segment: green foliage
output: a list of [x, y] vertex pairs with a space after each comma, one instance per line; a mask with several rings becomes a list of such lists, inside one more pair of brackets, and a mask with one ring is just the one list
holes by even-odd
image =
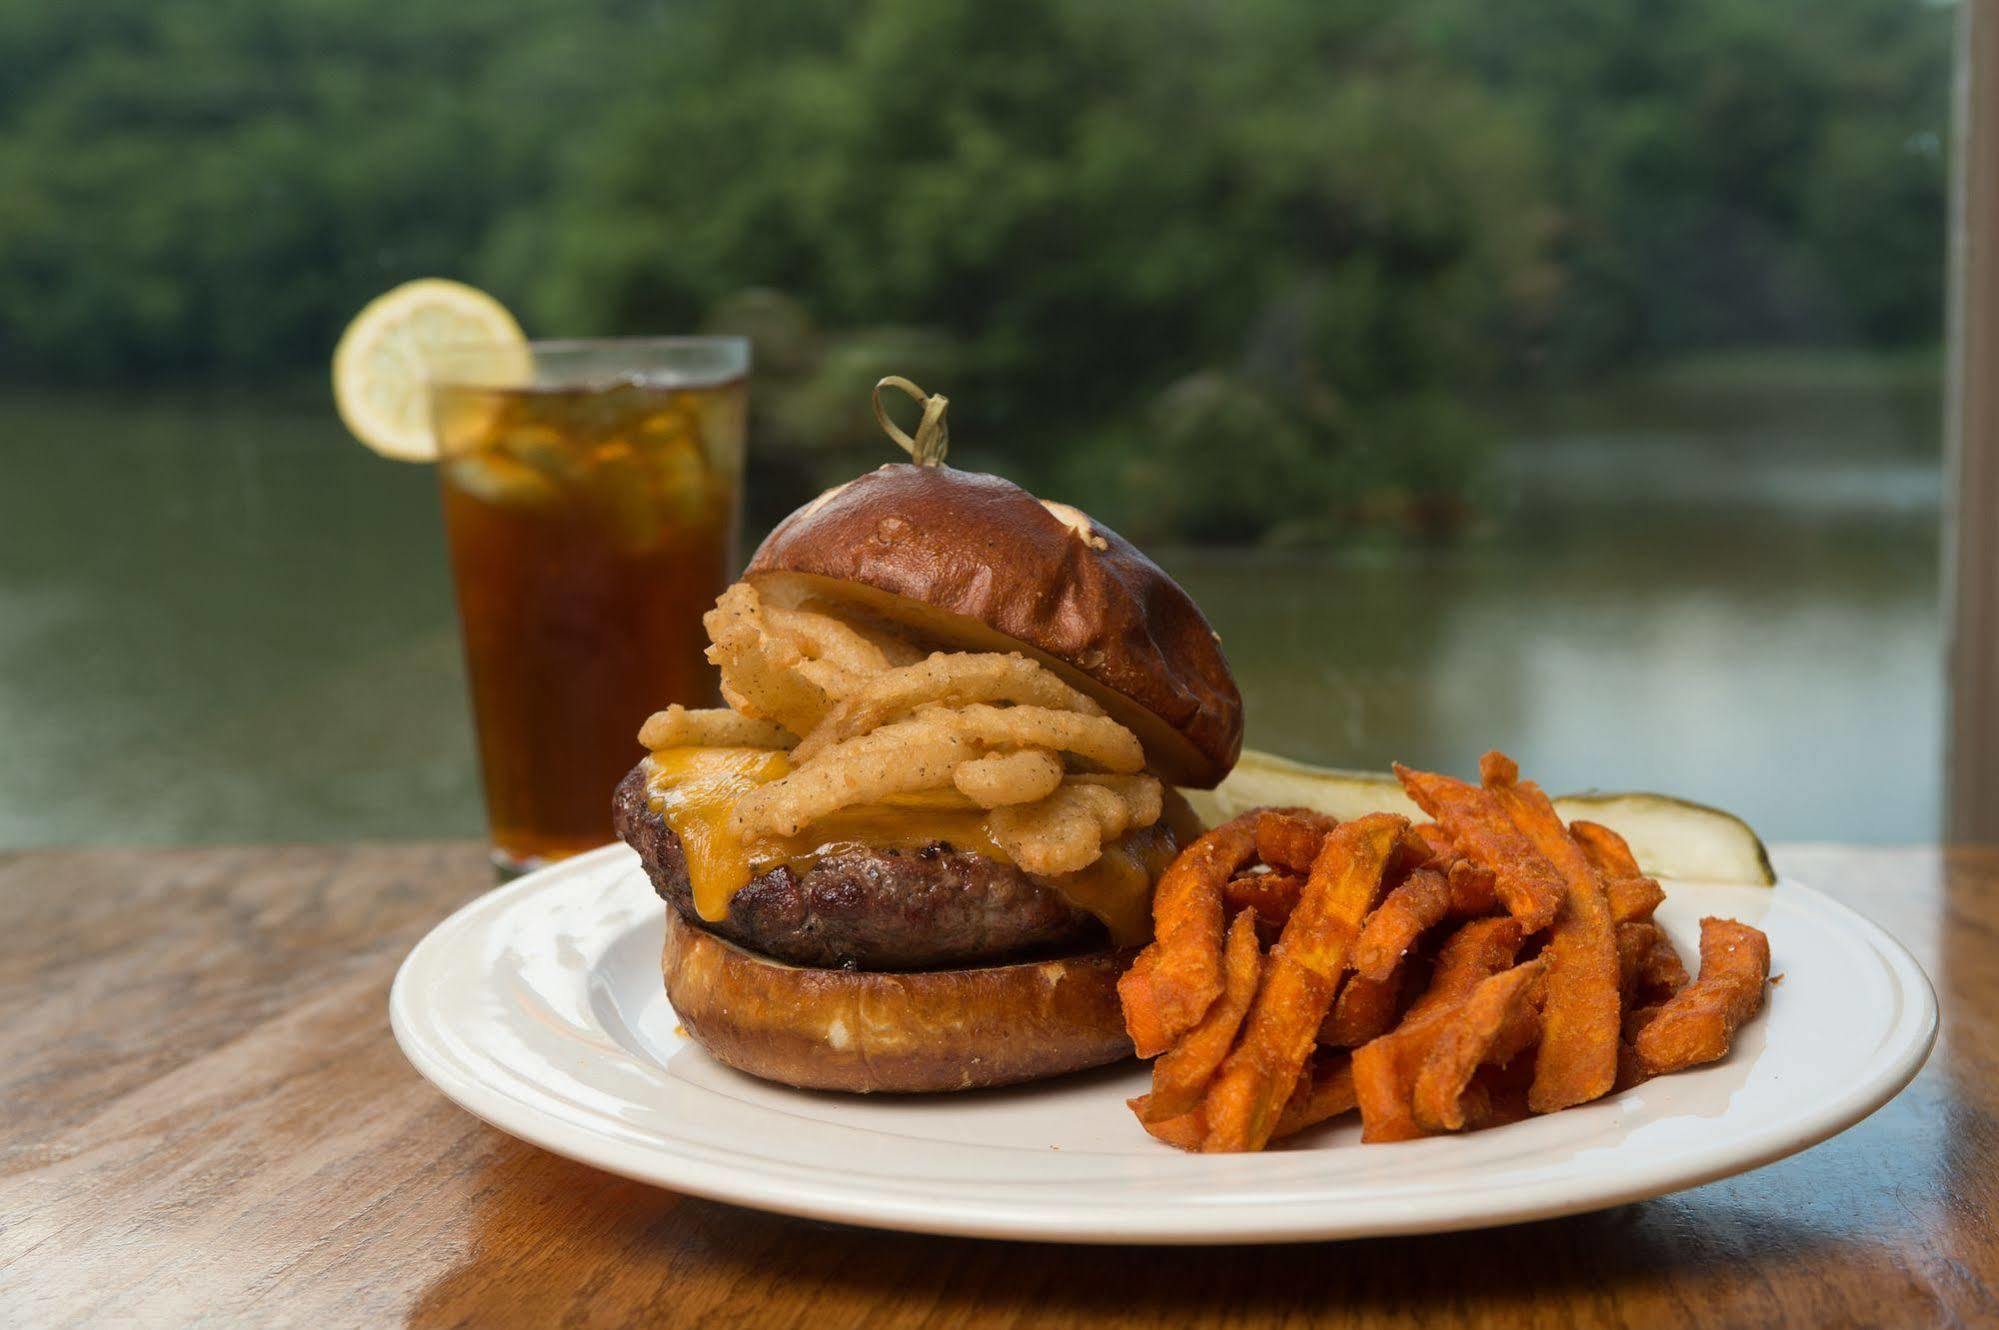
[[773, 524], [804, 499], [894, 455], [875, 418], [868, 388], [892, 373], [938, 387], [957, 384], [962, 361], [950, 338], [933, 329], [888, 326], [825, 330], [796, 299], [774, 290], [753, 288], [723, 299], [711, 311], [703, 330], [749, 337], [754, 345], [753, 435], [757, 452], [756, 482], [748, 496], [754, 525]]
[[884, 371], [951, 393], [957, 456], [1075, 500], [1150, 538], [1334, 540], [1367, 528], [1446, 531], [1475, 504], [1493, 391], [1738, 346], [1880, 346], [1934, 342], [1939, 325], [1952, 9], [1904, 0], [1687, 0], [1677, 3], [1294, 0], [1168, 0], [1139, 9], [1092, 0], [675, 0], [498, 0], [453, 8], [384, 0], [82, 0], [0, 8], [0, 377], [23, 380], [267, 379], [320, 370], [344, 320], [372, 294], [410, 275], [458, 275], [493, 290], [542, 334], [585, 335], [730, 326], [757, 337], [759, 492], [778, 504], [883, 455], [864, 391]]
[[1605, 4], [1595, 0], [1546, 0], [1503, 6], [1448, 0], [1455, 12], [1439, 8], [1440, 40], [1507, 101], [1529, 108], [1551, 164], [1559, 207], [1556, 243], [1565, 284], [1548, 343], [1560, 367], [1604, 368], [1696, 350], [1749, 345], [1905, 345], [1935, 342], [1940, 336], [1954, 5], [1912, 0], [1675, 0], [1671, 3]]
[[474, 6], [427, 6], [387, 0], [90, 0], [83, 4], [0, 6], [0, 253], [0, 363], [10, 378], [110, 380], [261, 377], [322, 366], [343, 323], [369, 296], [406, 277], [440, 273], [493, 284], [503, 299], [516, 296], [483, 257], [491, 236], [553, 193], [568, 134], [602, 110], [621, 30], [611, 6], [588, 13], [557, 0], [494, 0]]
[[[1286, 522], [1330, 530], [1353, 501], [1321, 482], [1367, 440], [1380, 418], [1425, 395], [1477, 388], [1547, 278], [1538, 271], [1545, 206], [1534, 147], [1518, 119], [1371, 5], [1169, 6], [1143, 24], [1092, 7], [1033, 0], [1001, 7], [970, 0], [879, 0], [847, 24], [806, 37], [781, 20], [789, 6], [756, 0], [688, 10], [686, 38], [666, 52], [638, 98], [594, 144], [561, 211], [559, 257], [536, 290], [536, 314], [566, 324], [603, 310], [616, 327], [688, 323], [748, 281], [793, 293], [829, 327], [889, 322], [939, 330], [955, 349], [954, 438], [967, 463], [997, 467], [1101, 507], [1146, 515], [1202, 508], [1169, 530], [1194, 537], [1250, 538]], [[1121, 503], [1118, 482], [1149, 495], [1162, 458], [1188, 453], [1172, 385], [1193, 374], [1206, 401], [1228, 384], [1246, 393], [1237, 412], [1273, 431], [1253, 452], [1269, 464], [1234, 501], [1197, 482], [1175, 502]], [[1154, 447], [1110, 425], [1153, 419], [1177, 442]], [[765, 34], [792, 31], [781, 51]]]

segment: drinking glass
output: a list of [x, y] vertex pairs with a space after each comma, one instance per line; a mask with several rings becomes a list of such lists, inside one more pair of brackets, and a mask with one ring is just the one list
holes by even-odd
[[445, 528], [455, 586], [495, 864], [503, 878], [609, 841], [611, 791], [639, 755], [635, 734], [647, 713], [671, 703], [712, 706], [718, 698], [701, 619], [725, 585], [735, 564], [747, 403], [748, 344], [743, 339], [687, 337], [456, 347], [431, 366], [430, 389]]

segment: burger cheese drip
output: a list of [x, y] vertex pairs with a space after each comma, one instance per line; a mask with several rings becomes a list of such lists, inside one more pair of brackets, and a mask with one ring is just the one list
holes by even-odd
[[1104, 922], [1115, 942], [1141, 942], [1149, 931], [1150, 886], [1172, 857], [1190, 816], [1184, 803], [1145, 768], [1138, 737], [1054, 673], [1020, 653], [922, 652], [897, 636], [815, 610], [768, 604], [745, 582], [727, 590], [705, 620], [729, 709], [690, 710], [676, 706], [649, 718], [639, 737], [651, 753], [647, 776], [651, 802], [681, 840], [697, 912], [710, 921], [723, 919], [735, 890], [780, 864], [799, 871], [841, 846], [913, 847], [938, 842], [1015, 865]]

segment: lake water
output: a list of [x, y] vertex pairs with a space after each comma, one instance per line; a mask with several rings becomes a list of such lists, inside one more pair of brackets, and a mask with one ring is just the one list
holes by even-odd
[[[1922, 840], [1937, 834], [1942, 715], [1936, 459], [1905, 427], [1870, 437], [1675, 429], [1572, 429], [1516, 446], [1503, 461], [1504, 517], [1452, 549], [1311, 555], [1229, 551], [1157, 551], [1215, 620], [1245, 689], [1253, 745], [1315, 761], [1378, 768], [1395, 758], [1468, 773], [1485, 747], [1504, 747], [1553, 790], [1598, 786], [1666, 790], [1740, 811], [1771, 839]], [[478, 834], [481, 817], [431, 474], [366, 455], [316, 402], [90, 400], [0, 397], [9, 466], [0, 511], [0, 846], [422, 837]]]

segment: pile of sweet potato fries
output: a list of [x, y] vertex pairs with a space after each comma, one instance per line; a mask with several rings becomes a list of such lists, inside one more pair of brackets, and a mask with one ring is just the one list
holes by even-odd
[[1126, 1024], [1140, 1056], [1155, 1058], [1152, 1091], [1130, 1103], [1147, 1131], [1176, 1147], [1213, 1152], [1252, 1150], [1358, 1107], [1365, 1141], [1395, 1141], [1507, 1122], [1580, 1104], [1648, 1078], [1725, 1057], [1737, 1029], [1761, 1007], [1771, 959], [1761, 931], [1727, 919], [1702, 919], [1700, 976], [1693, 981], [1653, 913], [1665, 896], [1614, 830], [1584, 821], [1564, 825], [1546, 794], [1497, 751], [1481, 761], [1481, 786], [1397, 766], [1398, 779], [1430, 822], [1377, 812], [1344, 823], [1301, 808], [1257, 808], [1213, 829], [1192, 844], [1160, 880], [1154, 901], [1156, 935], [1119, 984]]

